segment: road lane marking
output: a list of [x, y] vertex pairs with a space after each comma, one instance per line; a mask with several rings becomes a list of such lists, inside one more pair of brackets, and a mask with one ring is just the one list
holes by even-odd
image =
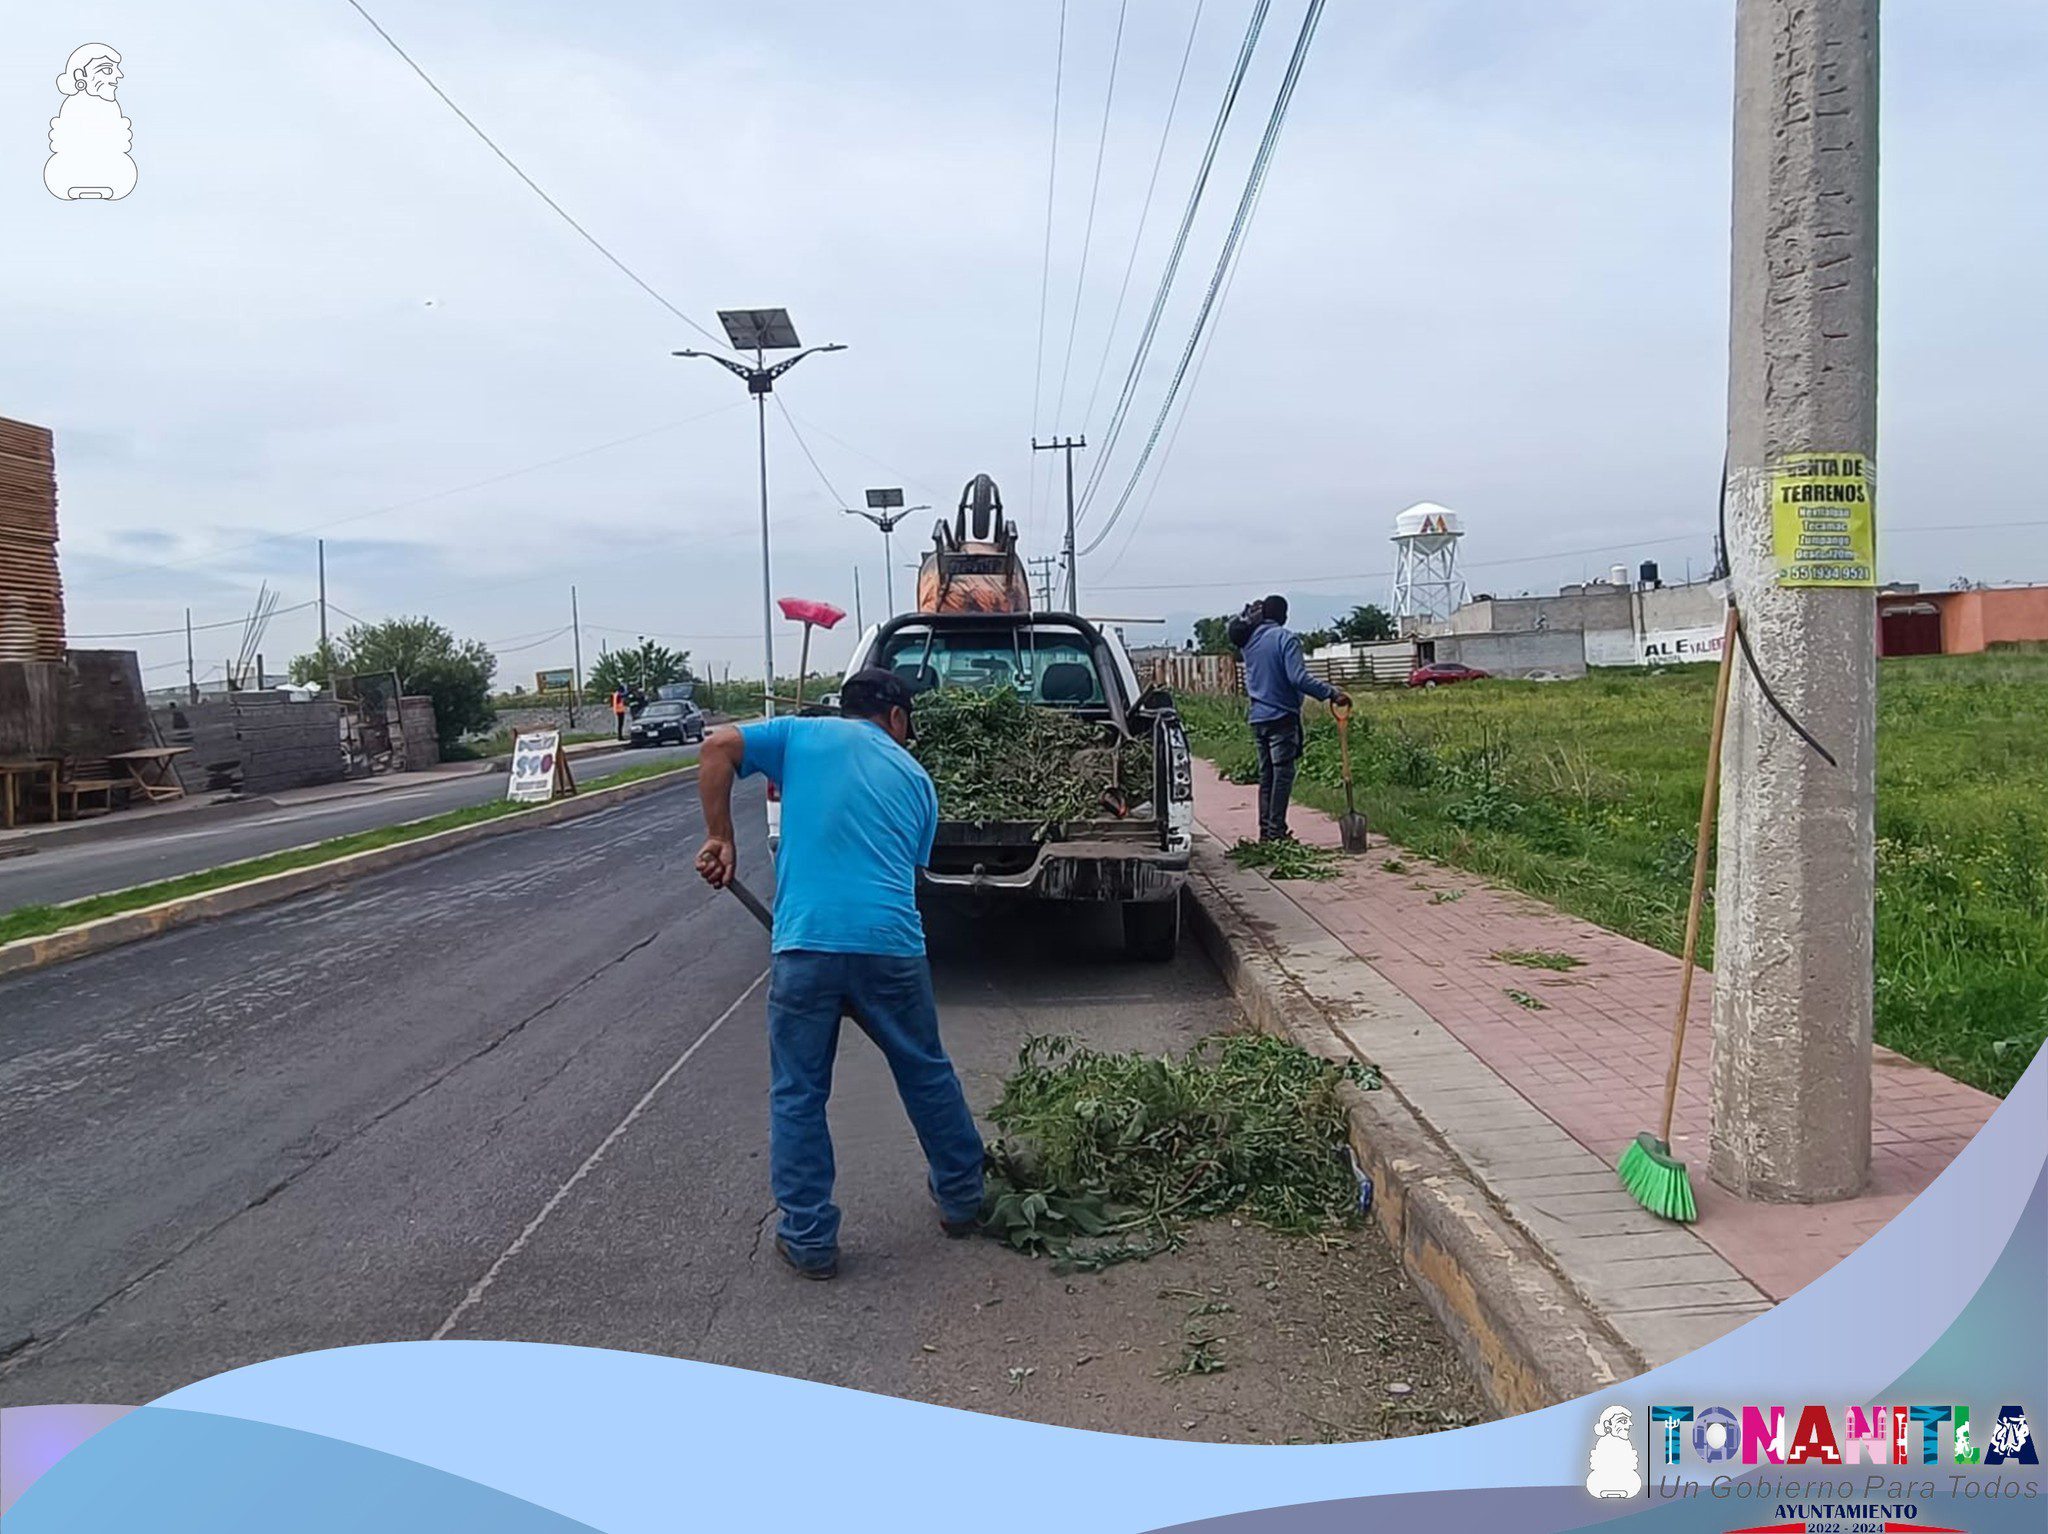
[[662, 1089], [767, 979], [770, 971], [765, 969], [737, 996], [731, 1004], [674, 1060], [590, 1154], [556, 1190], [433, 1333], [430, 1340], [444, 1340], [461, 1318], [478, 1304], [504, 1268], [526, 1247], [547, 1219], [651, 1104]]

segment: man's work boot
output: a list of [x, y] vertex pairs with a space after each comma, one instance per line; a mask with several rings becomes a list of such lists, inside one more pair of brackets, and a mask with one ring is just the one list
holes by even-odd
[[[939, 1206], [940, 1226], [943, 1233], [948, 1239], [963, 1239], [977, 1234], [983, 1229], [980, 1211], [971, 1217], [956, 1220], [947, 1217], [942, 1206]], [[927, 1192], [934, 1205], [938, 1206], [937, 1196], [928, 1183]]]
[[799, 1275], [807, 1279], [821, 1281], [835, 1279], [838, 1269], [838, 1260], [836, 1254], [830, 1255], [822, 1261], [802, 1261], [795, 1255], [779, 1234], [775, 1239], [775, 1249], [784, 1262]]

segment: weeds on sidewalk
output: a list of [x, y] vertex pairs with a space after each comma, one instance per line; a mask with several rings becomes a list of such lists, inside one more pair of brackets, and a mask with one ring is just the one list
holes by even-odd
[[1584, 966], [1585, 961], [1560, 950], [1538, 950], [1509, 949], [1494, 951], [1490, 956], [1497, 962], [1520, 967], [1561, 972], [1567, 972]]
[[1504, 994], [1517, 1005], [1527, 1010], [1535, 1011], [1548, 1010], [1548, 1004], [1526, 991], [1510, 988], [1505, 990]]
[[1302, 879], [1320, 881], [1335, 878], [1340, 871], [1336, 854], [1327, 849], [1308, 845], [1291, 839], [1257, 841], [1239, 840], [1226, 854], [1240, 868], [1263, 871], [1272, 879]]
[[1339, 1083], [1377, 1088], [1378, 1073], [1359, 1062], [1330, 1063], [1282, 1040], [1262, 1035], [1215, 1035], [1177, 1059], [1089, 1050], [1067, 1036], [1028, 1038], [990, 1116], [1001, 1133], [988, 1147], [992, 1198], [985, 1226], [1019, 1253], [1052, 1257], [1060, 1271], [1093, 1270], [1178, 1248], [1190, 1221], [1234, 1214], [1287, 1234], [1311, 1234], [1356, 1219], [1360, 1188], [1346, 1156], [1346, 1118]]

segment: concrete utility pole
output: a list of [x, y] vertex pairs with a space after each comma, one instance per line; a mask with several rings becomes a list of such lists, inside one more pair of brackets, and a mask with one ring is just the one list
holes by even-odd
[[1776, 715], [1745, 666], [1735, 681], [1722, 767], [1728, 787], [1720, 810], [1710, 1171], [1714, 1179], [1744, 1198], [1818, 1203], [1856, 1195], [1869, 1176], [1872, 1061], [1875, 705], [1874, 534], [1856, 538], [1845, 510], [1819, 510], [1809, 502], [1855, 501], [1872, 518], [1877, 342], [1878, 0], [1737, 0], [1733, 263], [1726, 545], [1735, 599], [1759, 668], [1788, 711], [1836, 761], [1832, 765]]
[[1073, 452], [1086, 446], [1085, 437], [1060, 439], [1041, 444], [1034, 437], [1031, 444], [1034, 451], [1058, 450], [1063, 452], [1065, 460], [1065, 498], [1066, 504], [1065, 533], [1061, 556], [1066, 576], [1066, 611], [1078, 613], [1078, 592], [1075, 529], [1075, 506], [1073, 476]]
[[852, 569], [856, 624], [856, 636], [865, 632], [864, 618], [862, 612], [859, 571], [857, 563]]
[[187, 646], [188, 701], [195, 706], [199, 698], [196, 678], [191, 612], [188, 607], [185, 611], [185, 625]]

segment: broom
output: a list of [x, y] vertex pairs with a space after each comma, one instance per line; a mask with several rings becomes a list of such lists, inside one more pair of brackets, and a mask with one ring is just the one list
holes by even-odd
[[1648, 1211], [1668, 1219], [1689, 1223], [1697, 1219], [1697, 1207], [1686, 1164], [1671, 1154], [1670, 1139], [1694, 974], [1710, 846], [1718, 799], [1721, 751], [1738, 623], [1738, 612], [1731, 599], [1725, 619], [1683, 951], [1682, 976], [1665, 1087], [1659, 1134], [1640, 1133], [1625, 1150], [1616, 1165], [1622, 1184]]

